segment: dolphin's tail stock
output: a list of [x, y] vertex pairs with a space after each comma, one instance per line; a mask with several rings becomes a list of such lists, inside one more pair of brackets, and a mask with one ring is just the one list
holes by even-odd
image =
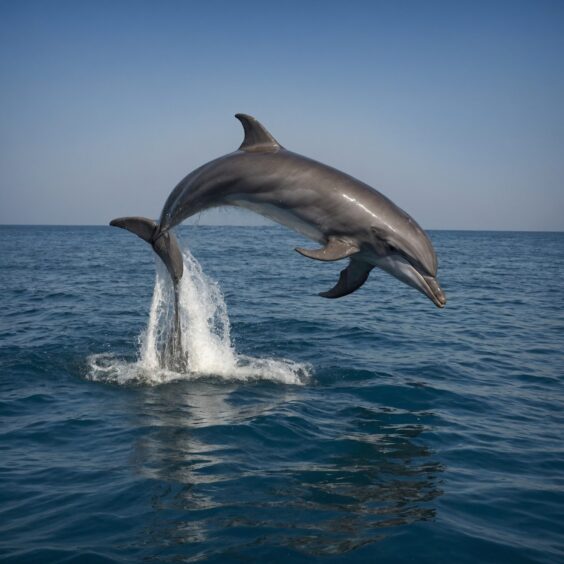
[[179, 316], [179, 282], [183, 274], [183, 261], [178, 242], [174, 234], [168, 231], [162, 232], [158, 224], [153, 220], [142, 217], [126, 217], [113, 219], [109, 225], [128, 230], [150, 244], [155, 252], [161, 259], [165, 265], [172, 279], [174, 287], [174, 324], [173, 333], [164, 353], [165, 363], [176, 369], [182, 368], [182, 361], [181, 334]]

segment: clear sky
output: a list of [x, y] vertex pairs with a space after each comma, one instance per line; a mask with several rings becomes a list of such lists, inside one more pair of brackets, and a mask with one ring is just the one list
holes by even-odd
[[[346, 171], [382, 191], [415, 218], [424, 228], [564, 230], [564, 1], [365, 1], [235, 2], [197, 1], [52, 1], [0, 0], [0, 223], [102, 224], [119, 215], [158, 216], [170, 189], [189, 171], [209, 160], [238, 148], [243, 132], [233, 113], [242, 112], [256, 116], [285, 147]], [[202, 215], [201, 223], [258, 223], [258, 216], [222, 210]]]

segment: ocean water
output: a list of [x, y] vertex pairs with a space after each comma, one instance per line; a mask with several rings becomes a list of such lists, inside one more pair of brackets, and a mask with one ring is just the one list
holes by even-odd
[[344, 264], [309, 261], [292, 250], [305, 241], [283, 228], [182, 227], [187, 273], [182, 291], [183, 338], [190, 355], [186, 374], [160, 368], [158, 354], [169, 309], [170, 287], [150, 248], [133, 235], [107, 227], [0, 227], [0, 560], [8, 562], [496, 562], [564, 562], [564, 233], [430, 232], [440, 260], [439, 278], [450, 301], [442, 312], [417, 292], [376, 269], [362, 290], [340, 300], [325, 300], [315, 294], [332, 286]]

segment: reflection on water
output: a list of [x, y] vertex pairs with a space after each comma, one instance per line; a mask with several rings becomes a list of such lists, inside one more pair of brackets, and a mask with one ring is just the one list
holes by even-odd
[[350, 407], [350, 402], [336, 398], [333, 412], [325, 412], [315, 405], [315, 390], [247, 387], [243, 395], [235, 385], [200, 383], [148, 390], [134, 410], [144, 416], [141, 424], [146, 432], [137, 442], [132, 462], [140, 475], [156, 481], [151, 504], [156, 516], [146, 533], [163, 551], [164, 560], [179, 553], [188, 558], [243, 554], [249, 547], [292, 548], [309, 555], [340, 554], [382, 539], [393, 528], [435, 518], [434, 499], [442, 493], [439, 486], [442, 468], [419, 438], [432, 416], [372, 406]]

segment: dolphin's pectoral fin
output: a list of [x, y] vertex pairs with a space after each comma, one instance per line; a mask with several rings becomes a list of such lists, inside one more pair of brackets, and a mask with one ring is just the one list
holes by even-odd
[[348, 267], [341, 271], [337, 284], [330, 291], [319, 293], [320, 296], [333, 299], [342, 297], [355, 291], [363, 285], [366, 281], [370, 272], [375, 267], [365, 262], [351, 259]]
[[337, 238], [330, 238], [326, 246], [320, 249], [314, 249], [296, 248], [295, 250], [302, 255], [312, 259], [323, 261], [336, 261], [350, 256], [360, 251], [359, 248], [355, 245]]
[[245, 134], [244, 140], [239, 149], [248, 152], [275, 152], [283, 148], [261, 123], [253, 117], [245, 114], [238, 113], [234, 116], [241, 121]]

